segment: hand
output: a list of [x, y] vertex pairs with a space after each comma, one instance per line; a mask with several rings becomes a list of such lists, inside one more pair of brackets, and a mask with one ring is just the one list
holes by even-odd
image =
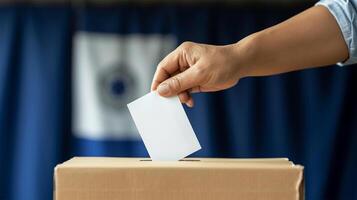
[[349, 51], [340, 28], [333, 15], [324, 6], [315, 6], [279, 24], [251, 35], [234, 44], [225, 46], [216, 46], [186, 42], [181, 45], [160, 62], [154, 76], [151, 89], [155, 90], [157, 89], [160, 95], [167, 96], [178, 95], [181, 101], [191, 107], [194, 103], [190, 93], [193, 92], [205, 92], [222, 90], [234, 86], [240, 78], [250, 76], [263, 76], [287, 72], [320, 66], [324, 66], [347, 60], [349, 56]]
[[194, 42], [185, 42], [167, 56], [159, 63], [152, 82], [151, 90], [157, 90], [160, 95], [167, 97], [175, 95], [178, 95], [182, 103], [186, 103], [186, 106], [193, 107], [194, 103], [190, 93], [195, 92], [206, 92], [217, 91], [229, 88], [235, 85], [239, 79], [239, 68], [236, 61], [238, 58], [234, 54], [234, 45], [220, 46], [192, 43]]

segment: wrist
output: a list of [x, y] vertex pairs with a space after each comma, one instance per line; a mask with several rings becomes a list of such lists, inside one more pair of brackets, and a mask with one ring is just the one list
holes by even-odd
[[242, 78], [252, 76], [254, 75], [254, 69], [256, 65], [256, 63], [259, 59], [258, 48], [259, 46], [257, 41], [259, 37], [259, 33], [255, 33], [246, 37], [234, 44], [232, 44], [232, 49], [234, 57], [234, 63], [237, 70], [237, 75], [239, 79]]

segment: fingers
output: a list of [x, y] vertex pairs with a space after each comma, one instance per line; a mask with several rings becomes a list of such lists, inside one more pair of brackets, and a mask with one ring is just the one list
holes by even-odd
[[[189, 89], [192, 88], [196, 88], [199, 82], [200, 78], [200, 74], [196, 72], [197, 70], [191, 68], [187, 60], [187, 56], [186, 56], [188, 49], [192, 48], [192, 43], [188, 42], [185, 42], [167, 56], [159, 63], [152, 82], [151, 86], [151, 90], [157, 90], [160, 95], [163, 96], [170, 97], [168, 96], [179, 95], [180, 101], [190, 107], [193, 107], [194, 103], [193, 99], [190, 94]], [[195, 63], [191, 63], [192, 66]]]
[[190, 97], [190, 98], [186, 103], [187, 106], [191, 108], [194, 107], [194, 101], [192, 97]]
[[182, 51], [178, 48], [172, 52], [168, 55], [159, 63], [152, 82], [151, 89], [152, 91], [157, 89], [158, 85], [173, 75], [183, 70], [180, 69], [187, 69], [188, 65], [186, 61], [182, 56]]
[[181, 103], [185, 103], [188, 107], [192, 107], [194, 106], [194, 102], [192, 97], [191, 96], [189, 92], [185, 91], [186, 92], [183, 92], [179, 94], [178, 93], [179, 100], [180, 98]]
[[195, 71], [197, 71], [193, 66], [185, 71], [174, 76], [166, 80], [160, 84], [157, 88], [158, 93], [162, 96], [168, 97], [171, 96], [176, 95], [191, 88], [194, 88], [198, 86], [201, 79], [200, 75]]
[[195, 86], [197, 87], [194, 87], [190, 89], [190, 93], [197, 93], [202, 92], [201, 87], [199, 86]]
[[152, 83], [151, 87], [151, 91], [152, 91], [156, 90], [159, 84], [170, 77], [171, 76], [164, 68], [160, 67], [158, 67], [155, 73]]

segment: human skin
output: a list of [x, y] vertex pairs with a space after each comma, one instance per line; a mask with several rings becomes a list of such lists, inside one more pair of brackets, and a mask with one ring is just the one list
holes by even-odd
[[164, 58], [158, 65], [152, 83], [151, 90], [157, 90], [160, 95], [166, 97], [178, 95], [181, 102], [190, 107], [194, 107], [194, 102], [190, 94], [194, 92], [210, 92], [222, 90], [232, 87], [237, 84], [240, 79], [246, 77], [271, 75], [310, 68], [324, 66], [334, 64], [348, 59], [349, 53], [341, 31], [335, 19], [325, 7], [321, 6], [315, 6], [281, 23], [256, 33], [254, 33], [234, 44], [221, 46], [193, 43], [195, 42], [185, 42]]

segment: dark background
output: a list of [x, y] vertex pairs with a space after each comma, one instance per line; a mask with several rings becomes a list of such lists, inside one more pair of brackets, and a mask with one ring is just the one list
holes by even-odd
[[[313, 5], [312, 1], [236, 1], [184, 3], [172, 2], [161, 3], [157, 1], [144, 2], [84, 3], [79, 1], [50, 3], [46, 2], [9, 2], [0, 4], [0, 199], [18, 200], [22, 199], [35, 200], [52, 198], [52, 179], [54, 166], [74, 156], [148, 156], [141, 141], [96, 141], [76, 138], [72, 134], [72, 36], [78, 31], [121, 34], [172, 34], [177, 38], [178, 44], [187, 40], [215, 44], [227, 44], [235, 42], [252, 33], [280, 22]], [[245, 158], [256, 157], [288, 157], [294, 162], [305, 166], [306, 199], [320, 200], [331, 199], [349, 200], [357, 198], [357, 104], [357, 66], [330, 66], [322, 68], [265, 77], [242, 79], [236, 87], [221, 92], [194, 95], [196, 106], [192, 109], [186, 109], [193, 127], [204, 149], [193, 156]]]

